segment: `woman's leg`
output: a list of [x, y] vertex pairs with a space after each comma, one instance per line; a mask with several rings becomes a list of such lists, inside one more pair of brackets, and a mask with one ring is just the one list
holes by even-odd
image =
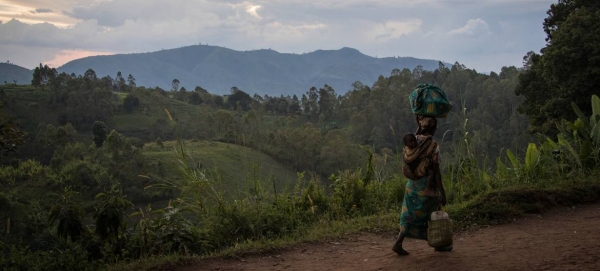
[[403, 241], [405, 238], [405, 233], [404, 231], [400, 233], [392, 249], [395, 252], [399, 255], [401, 256], [405, 255], [409, 255], [409, 253], [405, 250], [403, 249], [402, 245]]

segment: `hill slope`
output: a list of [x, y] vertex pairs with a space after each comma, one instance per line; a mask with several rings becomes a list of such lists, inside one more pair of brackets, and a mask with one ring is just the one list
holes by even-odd
[[31, 84], [32, 76], [33, 72], [32, 71], [17, 65], [6, 63], [0, 63], [0, 84], [4, 83], [8, 83], [25, 84]]
[[[274, 187], [279, 192], [292, 190], [298, 178], [296, 172], [291, 168], [280, 163], [271, 157], [265, 154], [247, 147], [219, 142], [201, 141], [186, 141], [185, 146], [188, 162], [207, 172], [207, 176], [217, 188], [229, 195], [243, 195], [259, 184], [261, 189], [265, 191], [273, 191]], [[173, 141], [167, 141], [162, 148], [153, 143], [147, 144], [144, 150], [144, 154], [153, 161], [162, 161], [167, 176], [182, 176], [177, 170], [181, 156], [176, 152], [177, 142]]]
[[110, 76], [114, 78], [119, 70], [126, 77], [130, 73], [136, 78], [137, 86], [156, 87], [170, 89], [172, 80], [176, 78], [180, 81], [182, 86], [189, 90], [198, 85], [216, 94], [228, 94], [230, 88], [235, 86], [251, 94], [303, 94], [311, 87], [322, 87], [326, 84], [330, 85], [339, 93], [344, 93], [351, 88], [351, 84], [357, 80], [370, 86], [380, 75], [388, 76], [393, 69], [414, 68], [419, 65], [428, 70], [435, 70], [438, 66], [439, 61], [418, 59], [409, 57], [395, 58], [376, 58], [365, 55], [353, 48], [344, 48], [337, 50], [321, 50], [304, 54], [285, 54], [271, 50], [237, 51], [221, 47], [204, 45], [196, 45], [180, 48], [147, 53], [88, 57], [72, 61], [59, 68], [59, 72], [82, 74], [89, 68], [93, 69], [98, 76]]

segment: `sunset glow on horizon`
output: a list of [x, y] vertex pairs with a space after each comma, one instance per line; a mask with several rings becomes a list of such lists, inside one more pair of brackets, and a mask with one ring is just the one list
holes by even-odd
[[95, 51], [75, 50], [62, 50], [55, 55], [53, 59], [46, 61], [41, 64], [47, 65], [50, 67], [57, 68], [73, 60], [91, 56], [108, 55], [113, 55], [116, 53], [108, 52]]

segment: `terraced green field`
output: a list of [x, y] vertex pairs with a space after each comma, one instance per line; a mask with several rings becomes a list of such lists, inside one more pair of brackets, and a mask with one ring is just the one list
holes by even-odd
[[[280, 163], [269, 156], [247, 147], [219, 142], [201, 141], [185, 141], [184, 145], [188, 164], [195, 166], [204, 171], [212, 183], [232, 195], [240, 195], [248, 192], [259, 184], [262, 191], [280, 191], [293, 189], [298, 179], [297, 174], [293, 169]], [[153, 161], [163, 161], [167, 174], [166, 178], [178, 178], [182, 175], [178, 170], [182, 157], [176, 149], [177, 141], [166, 141], [162, 149], [154, 143], [147, 144], [144, 148], [144, 154]]]

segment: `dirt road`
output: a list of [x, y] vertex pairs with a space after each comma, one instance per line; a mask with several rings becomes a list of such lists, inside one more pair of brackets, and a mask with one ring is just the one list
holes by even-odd
[[300, 245], [294, 248], [267, 255], [254, 255], [237, 259], [210, 259], [178, 270], [183, 271], [218, 270], [222, 271], [245, 270], [388, 270], [526, 270], [600, 270], [600, 204], [583, 206], [560, 207], [541, 215], [528, 215], [509, 224], [485, 228], [476, 231], [455, 235], [453, 252], [435, 252], [423, 241], [407, 239], [405, 247], [411, 254], [407, 256], [398, 256], [390, 250], [395, 236], [384, 236], [367, 233], [357, 234], [334, 242]]

